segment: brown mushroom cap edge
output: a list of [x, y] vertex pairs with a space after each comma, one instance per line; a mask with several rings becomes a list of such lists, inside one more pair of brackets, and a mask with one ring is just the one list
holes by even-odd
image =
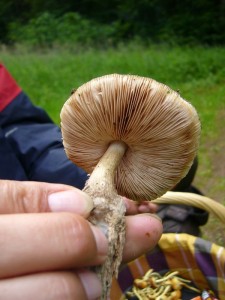
[[169, 87], [150, 78], [131, 75], [112, 74], [96, 78], [84, 84], [73, 93], [63, 106], [61, 113], [61, 126], [65, 150], [69, 159], [89, 173], [91, 173], [109, 146], [114, 141], [122, 141], [127, 145], [127, 149], [118, 167], [115, 177], [115, 183], [118, 194], [136, 200], [150, 200], [155, 199], [174, 187], [186, 174], [191, 166], [197, 151], [200, 133], [200, 124], [198, 115], [194, 107]]

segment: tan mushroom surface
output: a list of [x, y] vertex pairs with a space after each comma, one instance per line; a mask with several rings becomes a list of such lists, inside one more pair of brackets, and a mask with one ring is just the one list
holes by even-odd
[[118, 193], [132, 199], [154, 199], [162, 195], [176, 184], [179, 180], [185, 176], [189, 169], [196, 153], [200, 131], [200, 126], [198, 116], [194, 108], [177, 93], [164, 84], [159, 83], [152, 79], [137, 76], [112, 74], [94, 79], [78, 88], [71, 96], [66, 103], [61, 114], [62, 123], [63, 141], [66, 152], [70, 159], [89, 173], [91, 173], [112, 141], [123, 141], [128, 147], [118, 167], [115, 177], [115, 183]]
[[200, 133], [200, 123], [196, 110], [176, 92], [172, 90], [167, 86], [149, 78], [131, 75], [112, 74], [93, 79], [77, 89], [65, 103], [61, 112], [61, 126], [65, 150], [69, 159], [89, 173], [90, 177], [86, 184], [84, 191], [92, 197], [94, 204], [94, 209], [88, 221], [101, 228], [108, 238], [109, 244], [108, 257], [104, 265], [97, 270], [103, 286], [102, 300], [107, 299], [113, 276], [117, 276], [122, 257], [123, 248], [125, 240], [125, 207], [122, 195], [135, 200], [152, 200], [159, 197], [172, 188], [185, 176], [191, 166], [197, 151]]

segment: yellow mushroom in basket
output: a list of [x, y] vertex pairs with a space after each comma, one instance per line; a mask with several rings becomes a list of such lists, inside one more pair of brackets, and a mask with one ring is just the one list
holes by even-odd
[[106, 299], [110, 289], [112, 277], [117, 275], [118, 269], [121, 262], [123, 248], [125, 237], [125, 208], [122, 195], [134, 200], [151, 200], [159, 197], [172, 188], [185, 176], [191, 166], [197, 151], [200, 133], [200, 124], [197, 112], [190, 103], [181, 98], [179, 94], [167, 86], [149, 78], [131, 75], [112, 74], [96, 78], [84, 84], [76, 90], [73, 93], [63, 106], [61, 113], [61, 126], [65, 150], [69, 159], [89, 173], [90, 177], [84, 189], [93, 199], [95, 207], [90, 217], [90, 221], [100, 227], [105, 233], [109, 241], [109, 253], [105, 264], [98, 270], [103, 286], [102, 299]]

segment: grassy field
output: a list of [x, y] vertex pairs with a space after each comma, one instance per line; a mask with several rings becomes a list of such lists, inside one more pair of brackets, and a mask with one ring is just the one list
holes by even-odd
[[[56, 49], [44, 52], [20, 50], [12, 51], [1, 49], [0, 54], [0, 59], [10, 71], [25, 91], [36, 104], [46, 109], [54, 121], [59, 124], [59, 113], [64, 102], [69, 96], [72, 89], [95, 77], [111, 73], [125, 73], [151, 77], [168, 85], [172, 88], [180, 91], [181, 96], [193, 104], [199, 113], [202, 126], [202, 133], [199, 151], [199, 168], [194, 183], [208, 196], [225, 205], [225, 156], [224, 152], [225, 142], [225, 48], [204, 48], [200, 47], [186, 48], [155, 46], [147, 47], [130, 44], [126, 46], [122, 45], [116, 49], [99, 50], [89, 49], [62, 50]], [[218, 222], [214, 217], [210, 216], [208, 224], [202, 228], [204, 237], [221, 245], [225, 245], [225, 239], [224, 234], [225, 226]]]

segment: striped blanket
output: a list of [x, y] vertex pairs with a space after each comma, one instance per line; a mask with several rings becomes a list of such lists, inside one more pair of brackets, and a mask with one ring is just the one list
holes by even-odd
[[179, 234], [169, 233], [167, 234], [163, 234], [156, 248], [152, 251], [142, 256], [126, 265], [121, 268], [118, 278], [113, 280], [113, 283], [110, 298], [112, 300], [119, 300], [124, 294], [127, 289], [133, 285], [133, 280], [136, 278], [141, 278], [150, 268], [155, 270], [156, 272], [165, 273], [169, 271], [178, 271], [181, 277], [191, 280], [195, 286], [201, 290], [208, 289], [213, 290], [217, 297], [221, 300], [225, 300], [225, 248], [212, 243], [201, 238], [192, 236], [187, 234]]

